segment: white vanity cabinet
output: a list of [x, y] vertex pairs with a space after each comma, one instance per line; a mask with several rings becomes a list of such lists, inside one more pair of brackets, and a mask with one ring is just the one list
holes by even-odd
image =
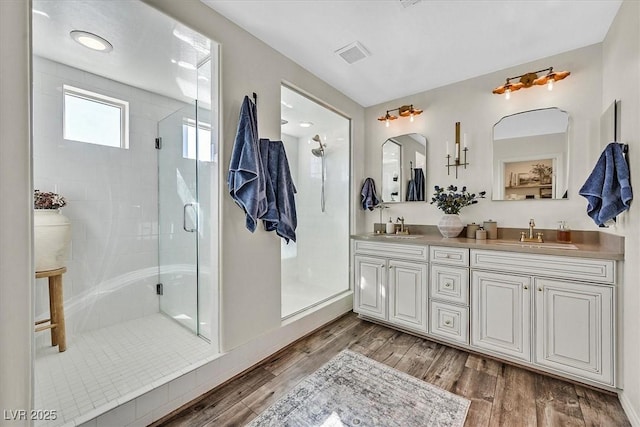
[[427, 264], [428, 254], [426, 246], [371, 242], [355, 240], [354, 245], [354, 311], [368, 317], [386, 321], [401, 327], [425, 333], [427, 329]]
[[536, 340], [535, 363], [551, 368], [572, 373], [576, 375], [609, 384], [613, 383], [614, 331], [613, 302], [614, 289], [610, 286], [571, 282], [562, 280], [535, 278], [535, 320]]
[[530, 292], [531, 278], [526, 276], [480, 271], [472, 271], [472, 301], [471, 305], [473, 314], [472, 322], [471, 345], [478, 348], [528, 361], [531, 360], [530, 348], [531, 336], [531, 296]]
[[611, 386], [615, 384], [614, 366], [615, 356], [614, 335], [615, 261], [606, 260], [480, 250], [471, 250], [472, 283], [471, 292], [472, 328], [471, 345], [476, 348], [519, 359], [561, 374], [568, 374]]
[[429, 322], [429, 334], [440, 339], [465, 344], [469, 344], [469, 248], [459, 248], [431, 246], [429, 258], [431, 262], [429, 306], [430, 317]]
[[566, 255], [552, 255], [504, 250], [489, 246], [477, 248], [478, 244], [470, 244], [471, 248], [463, 247], [458, 242], [450, 247], [439, 238], [435, 244], [400, 243], [383, 239], [353, 239], [352, 244], [354, 275], [354, 311], [363, 316], [434, 340], [589, 384], [613, 390], [617, 387], [616, 370], [616, 260]]
[[355, 266], [354, 311], [367, 316], [383, 320], [387, 319], [386, 293], [387, 285], [387, 260], [383, 258], [379, 258], [367, 256], [357, 255], [354, 258], [355, 262]]

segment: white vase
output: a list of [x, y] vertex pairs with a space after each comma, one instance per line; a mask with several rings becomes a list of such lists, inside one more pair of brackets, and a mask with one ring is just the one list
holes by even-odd
[[442, 235], [446, 238], [456, 237], [460, 234], [464, 227], [462, 222], [458, 214], [444, 214], [440, 220], [438, 224], [438, 228]]
[[60, 213], [59, 209], [34, 209], [34, 235], [35, 271], [43, 271], [52, 270], [64, 267], [69, 256], [71, 237], [71, 225], [69, 219]]

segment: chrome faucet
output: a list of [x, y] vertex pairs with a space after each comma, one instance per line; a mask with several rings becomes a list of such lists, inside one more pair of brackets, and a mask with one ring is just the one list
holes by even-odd
[[404, 217], [399, 217], [398, 216], [397, 221], [400, 221], [401, 225], [400, 226], [400, 230], [396, 232], [398, 233], [396, 234], [409, 234], [408, 231], [409, 230], [405, 228], [404, 221], [405, 221]]
[[540, 232], [536, 233], [535, 238], [534, 235], [535, 220], [532, 217], [529, 222], [529, 225], [528, 238], [525, 231], [521, 232], [520, 239], [521, 242], [537, 242], [542, 243], [543, 241], [543, 233]]

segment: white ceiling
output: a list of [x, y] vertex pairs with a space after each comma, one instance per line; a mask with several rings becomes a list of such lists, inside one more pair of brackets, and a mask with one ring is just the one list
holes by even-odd
[[[574, 49], [602, 42], [623, 0], [424, 0], [406, 8], [397, 0], [200, 0], [212, 8], [359, 103], [366, 107]], [[333, 52], [358, 40], [372, 55], [351, 65]]]
[[[86, 0], [33, 0], [33, 54], [95, 74], [180, 100], [190, 101], [197, 98], [197, 84], [209, 84], [201, 79], [198, 83], [195, 67], [210, 55], [210, 51], [217, 47], [210, 40], [140, 1]], [[73, 30], [82, 30], [96, 34], [109, 41], [113, 46], [113, 51], [106, 53], [93, 51], [75, 42], [68, 34]]]

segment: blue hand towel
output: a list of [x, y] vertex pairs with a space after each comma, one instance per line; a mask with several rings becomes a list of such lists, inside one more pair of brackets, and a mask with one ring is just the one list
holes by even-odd
[[267, 180], [272, 188], [272, 194], [267, 189], [268, 198], [273, 197], [268, 204], [269, 208], [262, 219], [266, 230], [269, 231], [276, 231], [276, 234], [284, 239], [287, 243], [291, 240], [296, 241], [297, 216], [295, 200], [296, 189], [292, 179], [284, 145], [282, 141], [270, 141], [267, 139], [261, 139], [260, 144], [261, 152], [266, 160], [265, 164]]
[[251, 232], [255, 231], [258, 218], [264, 215], [267, 209], [265, 177], [258, 146], [257, 115], [255, 104], [245, 95], [241, 108], [237, 131], [229, 167], [228, 180], [229, 193], [236, 203], [244, 210], [246, 217], [246, 226]]
[[361, 191], [361, 196], [362, 198], [361, 203], [364, 210], [368, 209], [372, 211], [380, 202], [380, 200], [376, 194], [375, 184], [372, 178], [368, 177], [364, 182]]
[[605, 222], [614, 218], [620, 213], [628, 209], [633, 198], [628, 165], [624, 156], [622, 145], [616, 142], [612, 142], [605, 148], [592, 172], [578, 193], [588, 200], [587, 213], [597, 225], [603, 226]]

